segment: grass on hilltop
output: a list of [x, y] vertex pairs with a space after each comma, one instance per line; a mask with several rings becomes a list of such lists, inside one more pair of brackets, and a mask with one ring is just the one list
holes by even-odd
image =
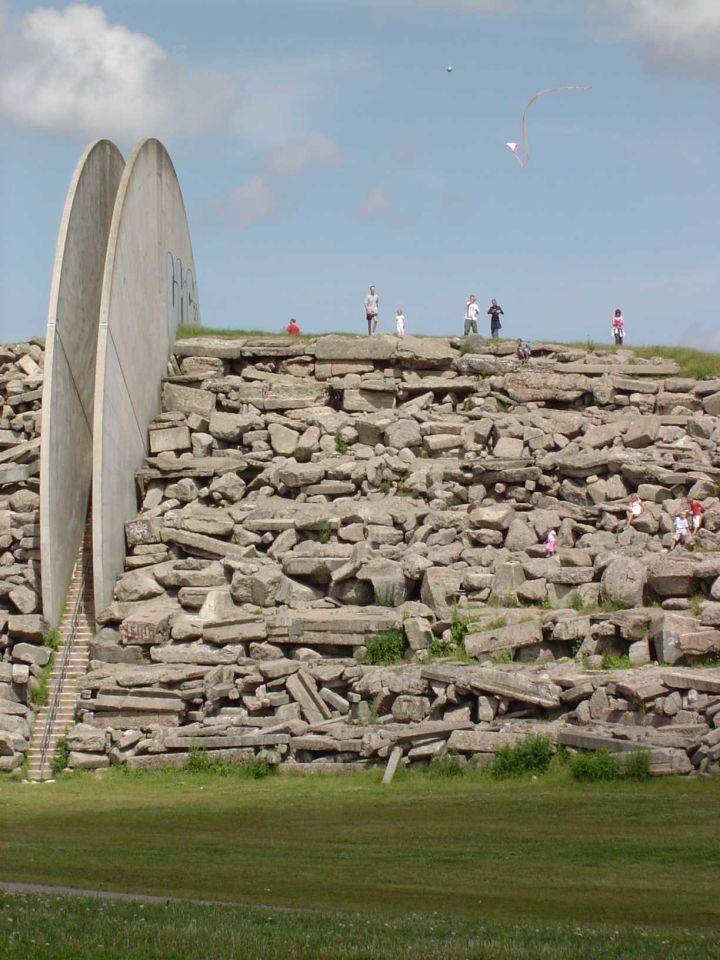
[[700, 380], [720, 378], [720, 352], [704, 351], [690, 347], [667, 345], [656, 345], [642, 346], [629, 343], [624, 347], [619, 347], [612, 344], [599, 344], [590, 340], [567, 343], [563, 345], [591, 351], [614, 353], [620, 350], [632, 351], [637, 357], [648, 360], [657, 358], [663, 360], [672, 360], [677, 362], [679, 366], [678, 376]]
[[176, 339], [183, 339], [201, 337], [217, 337], [226, 339], [243, 338], [276, 338], [306, 340], [315, 339], [320, 336], [330, 336], [357, 337], [363, 335], [360, 333], [350, 333], [343, 331], [326, 331], [322, 333], [304, 333], [291, 335], [287, 333], [284, 326], [277, 331], [258, 329], [244, 329], [216, 328], [199, 325], [182, 325], [177, 328]]
[[[700, 350], [682, 346], [636, 346], [629, 343], [626, 348], [619, 348], [612, 344], [598, 344], [591, 341], [584, 342], [558, 343], [559, 346], [569, 346], [605, 352], [615, 352], [620, 349], [632, 350], [637, 357], [648, 359], [657, 358], [676, 361], [680, 367], [678, 375], [699, 380], [720, 378], [720, 353]], [[234, 329], [206, 327], [199, 325], [183, 325], [178, 328], [177, 339], [208, 336], [224, 338], [239, 338], [244, 337], [261, 338], [290, 337], [283, 328], [276, 332], [258, 329]], [[355, 332], [339, 331], [326, 331], [322, 333], [307, 333], [296, 335], [300, 339], [315, 339], [321, 336], [361, 337], [366, 335], [360, 330]], [[426, 339], [428, 335], [417, 335]]]

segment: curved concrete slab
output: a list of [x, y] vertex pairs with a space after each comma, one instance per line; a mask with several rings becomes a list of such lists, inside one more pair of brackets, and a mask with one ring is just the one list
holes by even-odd
[[115, 201], [125, 163], [117, 147], [106, 139], [89, 144], [78, 162], [69, 186], [58, 235], [51, 285], [46, 336], [40, 465], [40, 519], [43, 612], [52, 627], [57, 626], [72, 574], [76, 554], [83, 534], [92, 479], [92, 432], [97, 336], [106, 249]]
[[194, 263], [185, 209], [174, 167], [164, 146], [154, 138], [140, 142], [128, 160], [117, 195], [107, 248], [100, 312], [95, 390], [93, 458], [93, 551], [95, 606], [99, 611], [110, 602], [115, 578], [122, 572], [125, 553], [124, 523], [137, 513], [135, 474], [147, 455], [147, 425], [159, 410], [161, 385], [179, 322], [198, 323], [199, 316]]

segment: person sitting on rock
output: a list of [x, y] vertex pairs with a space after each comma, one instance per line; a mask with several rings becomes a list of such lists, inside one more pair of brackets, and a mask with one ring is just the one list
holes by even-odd
[[702, 504], [698, 499], [693, 499], [690, 506], [690, 509], [692, 517], [692, 536], [696, 535], [702, 525], [704, 512]]
[[633, 493], [630, 498], [630, 503], [626, 513], [628, 526], [631, 526], [636, 519], [640, 517], [643, 512], [643, 504], [637, 493]]
[[687, 511], [683, 511], [675, 517], [674, 524], [674, 532], [671, 545], [670, 550], [674, 549], [680, 542], [686, 543], [690, 533], [687, 515]]
[[546, 555], [547, 557], [551, 557], [555, 555], [557, 547], [557, 534], [554, 529], [550, 529], [547, 533], [546, 540], [544, 544]]
[[291, 318], [287, 326], [286, 331], [288, 334], [295, 335], [300, 335], [300, 330], [299, 326], [294, 318]]
[[529, 343], [524, 341], [520, 337], [516, 341], [516, 357], [520, 362], [524, 363], [528, 361], [531, 355], [531, 348]]

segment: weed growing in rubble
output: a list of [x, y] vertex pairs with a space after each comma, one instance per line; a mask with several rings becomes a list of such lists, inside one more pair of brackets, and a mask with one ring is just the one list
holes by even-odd
[[381, 493], [386, 494], [390, 493], [392, 487], [391, 482], [387, 479], [383, 479], [379, 485], [379, 489]]
[[642, 749], [626, 754], [622, 768], [622, 772], [625, 779], [637, 781], [646, 781], [651, 778], [650, 757], [650, 752], [646, 749]]
[[570, 596], [569, 601], [569, 605], [575, 612], [579, 613], [583, 610], [584, 602], [582, 596], [579, 590], [574, 590]]
[[535, 774], [544, 773], [549, 769], [553, 756], [553, 747], [550, 739], [545, 736], [533, 736], [520, 741], [514, 746], [503, 746], [497, 752], [490, 769], [493, 776], [500, 779], [530, 773]]
[[348, 444], [342, 436], [340, 431], [336, 431], [334, 435], [334, 442], [336, 451], [341, 454], [346, 454], [348, 450]]
[[374, 601], [375, 605], [385, 607], [395, 607], [395, 587], [391, 584], [385, 584], [383, 585], [376, 585], [374, 588]]
[[68, 760], [70, 751], [65, 737], [61, 737], [57, 742], [51, 766], [53, 776], [56, 777], [64, 771], [68, 764]]
[[407, 641], [402, 631], [395, 629], [383, 632], [366, 642], [366, 650], [361, 662], [372, 665], [386, 665], [401, 662], [404, 658], [407, 647]]
[[429, 775], [442, 778], [452, 778], [462, 776], [467, 772], [467, 767], [460, 755], [455, 751], [449, 750], [449, 751], [437, 754], [432, 758], [428, 766], [427, 771]]
[[53, 669], [55, 658], [55, 654], [53, 651], [47, 664], [42, 668], [36, 684], [30, 688], [30, 696], [33, 703], [38, 706], [46, 706], [49, 701], [49, 680]]
[[324, 544], [329, 543], [332, 537], [332, 528], [327, 520], [323, 520], [319, 527], [318, 533], [319, 541]]
[[205, 749], [199, 748], [191, 748], [188, 761], [185, 768], [189, 773], [208, 774], [216, 774], [222, 776], [233, 776], [237, 775], [254, 779], [261, 779], [275, 773], [277, 768], [264, 759], [257, 757], [241, 763], [231, 763], [212, 759]]
[[55, 628], [43, 636], [43, 644], [54, 651], [57, 651], [60, 645], [59, 628]]
[[600, 605], [603, 612], [610, 613], [622, 610], [629, 609], [632, 605], [622, 600], [613, 598], [605, 598]]
[[513, 662], [512, 653], [508, 650], [502, 650], [490, 656], [490, 662], [494, 664], [504, 664]]
[[690, 599], [690, 609], [694, 617], [700, 617], [702, 612], [702, 606], [704, 599], [703, 595], [700, 593], [695, 593]]
[[615, 779], [618, 771], [618, 762], [615, 756], [611, 755], [606, 749], [591, 751], [580, 751], [569, 759], [568, 764], [573, 779], [586, 782], [609, 781]]
[[602, 663], [601, 668], [606, 670], [615, 669], [624, 669], [632, 666], [629, 656], [626, 654], [621, 654], [605, 651], [602, 656]]

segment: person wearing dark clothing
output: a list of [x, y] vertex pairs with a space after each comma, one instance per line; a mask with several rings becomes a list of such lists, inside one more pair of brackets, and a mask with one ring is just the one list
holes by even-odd
[[499, 338], [499, 331], [501, 328], [500, 316], [505, 314], [502, 309], [497, 303], [495, 299], [492, 299], [490, 307], [487, 312], [491, 317], [491, 336], [495, 339]]

